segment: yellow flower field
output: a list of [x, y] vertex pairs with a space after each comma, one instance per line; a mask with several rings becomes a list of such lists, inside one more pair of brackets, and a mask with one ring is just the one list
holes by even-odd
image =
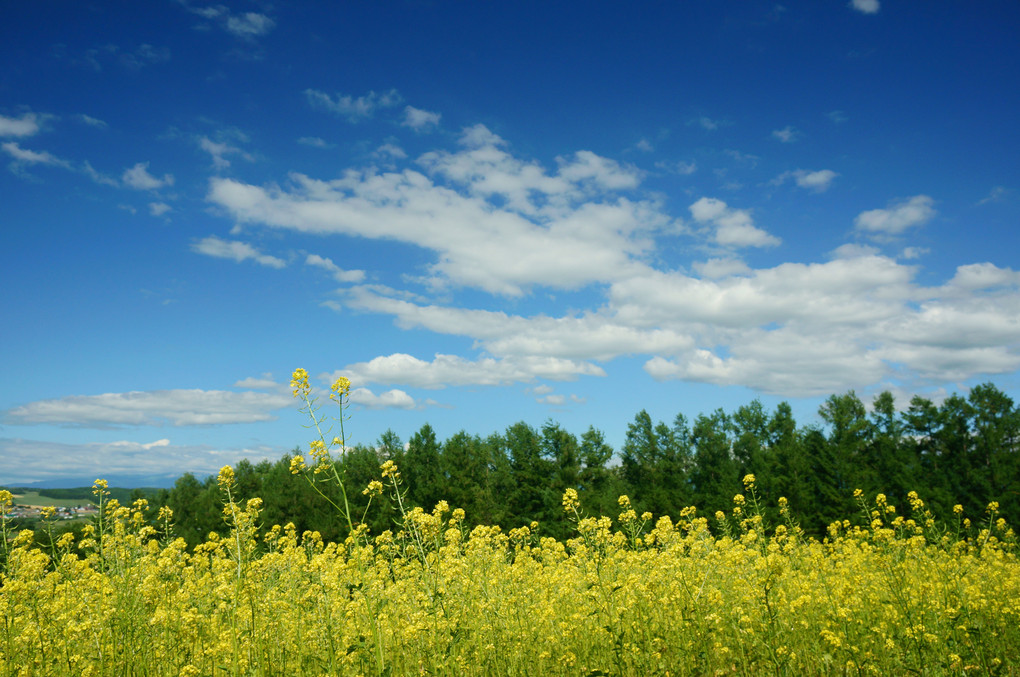
[[[59, 540], [49, 552], [33, 546], [30, 532], [3, 533], [6, 563], [0, 588], [0, 675], [909, 675], [1017, 674], [1020, 670], [1020, 577], [1015, 534], [997, 515], [995, 503], [972, 525], [961, 514], [950, 528], [934, 523], [921, 498], [912, 494], [906, 518], [880, 496], [859, 499], [862, 513], [831, 525], [824, 541], [806, 538], [780, 498], [781, 524], [767, 524], [750, 474], [731, 511], [706, 518], [691, 507], [673, 518], [636, 513], [623, 495], [618, 517], [582, 515], [575, 490], [563, 494], [563, 510], [574, 523], [576, 536], [562, 542], [543, 536], [539, 523], [506, 532], [495, 526], [465, 527], [465, 514], [442, 501], [430, 512], [403, 504], [399, 468], [387, 460], [365, 494], [391, 493], [403, 517], [393, 530], [371, 535], [348, 510], [351, 532], [344, 543], [324, 543], [318, 533], [297, 533], [292, 526], [262, 526], [259, 499], [237, 502], [232, 470], [226, 466], [218, 475], [229, 536], [211, 536], [191, 553], [172, 533], [172, 515], [164, 508], [155, 527], [147, 522], [144, 500], [129, 507], [107, 499], [105, 481], [93, 488], [102, 512], [76, 550], [70, 539]], [[296, 461], [292, 470], [315, 482], [344, 480], [330, 475], [332, 450], [344, 442], [320, 427], [310, 467]], [[307, 382], [295, 374], [295, 394], [307, 393]], [[346, 383], [332, 391], [343, 407]], [[313, 400], [305, 402], [318, 427]]]
[[[689, 508], [676, 524], [663, 516], [652, 527], [626, 509], [617, 521], [576, 516], [578, 536], [565, 542], [540, 537], [538, 524], [504, 533], [497, 527], [462, 528], [463, 513], [441, 503], [434, 511], [408, 510], [401, 530], [372, 536], [359, 529], [343, 544], [324, 544], [315, 533], [298, 534], [288, 527], [257, 530], [259, 500], [240, 506], [227, 498], [225, 512], [233, 528], [228, 538], [212, 538], [191, 553], [143, 522], [144, 501], [128, 509], [110, 500], [80, 559], [65, 542], [51, 555], [32, 547], [27, 533], [13, 538], [0, 592], [0, 675], [19, 675], [558, 674], [671, 675], [734, 674], [1015, 674], [1020, 668], [1020, 572], [1013, 533], [989, 514], [988, 526], [963, 539], [907, 519], [886, 520], [888, 506], [876, 500], [867, 528], [834, 523], [825, 542], [802, 539], [792, 522], [765, 529], [755, 511], [752, 484], [712, 535], [708, 521]], [[224, 472], [220, 484], [229, 498], [230, 475]], [[568, 491], [565, 509], [577, 509]]]

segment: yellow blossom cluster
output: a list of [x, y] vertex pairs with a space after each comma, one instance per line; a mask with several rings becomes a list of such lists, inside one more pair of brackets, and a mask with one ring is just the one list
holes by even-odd
[[[1020, 574], [1015, 535], [1000, 519], [971, 534], [937, 534], [916, 522], [885, 523], [884, 496], [872, 503], [879, 517], [861, 526], [848, 520], [835, 523], [824, 541], [805, 538], [793, 522], [770, 527], [736, 510], [719, 518], [732, 526], [730, 535], [715, 534], [693, 507], [683, 511], [677, 524], [664, 515], [648, 531], [630, 528], [650, 523], [652, 515], [633, 516], [630, 500], [620, 499], [627, 520], [616, 529], [608, 517], [577, 517], [577, 537], [561, 541], [542, 536], [539, 523], [505, 532], [496, 526], [464, 527], [465, 514], [442, 501], [431, 511], [411, 507], [398, 530], [370, 537], [361, 524], [345, 543], [325, 543], [315, 531], [298, 535], [292, 525], [259, 527], [260, 500], [224, 501], [230, 536], [211, 536], [190, 553], [182, 540], [162, 538], [144, 519], [144, 500], [128, 508], [108, 500], [79, 552], [64, 538], [48, 553], [32, 544], [30, 531], [13, 537], [3, 573], [0, 604], [5, 624], [0, 643], [0, 674], [64, 675], [179, 674], [563, 674], [952, 674], [971, 671], [1013, 675], [1020, 667]], [[218, 479], [229, 497], [234, 477], [224, 469]], [[562, 500], [571, 509], [578, 498], [568, 490]], [[368, 486], [373, 495], [383, 488], [378, 479]], [[387, 463], [382, 470], [392, 479], [396, 467]]]
[[[577, 535], [560, 541], [544, 535], [538, 522], [505, 531], [495, 524], [468, 528], [465, 511], [440, 500], [432, 510], [406, 504], [397, 465], [388, 459], [363, 492], [373, 498], [390, 492], [401, 513], [392, 530], [373, 535], [342, 500], [350, 531], [344, 542], [326, 543], [318, 532], [299, 533], [293, 524], [264, 526], [260, 498], [239, 499], [233, 470], [226, 466], [218, 475], [228, 535], [213, 534], [192, 550], [172, 534], [173, 513], [162, 508], [152, 526], [144, 499], [125, 507], [110, 499], [104, 480], [94, 484], [100, 514], [77, 545], [67, 537], [40, 548], [29, 529], [16, 533], [1, 516], [3, 544], [0, 577], [0, 675], [507, 675], [1020, 675], [1020, 564], [1015, 534], [992, 503], [974, 525], [955, 509], [956, 525], [937, 525], [919, 495], [909, 495], [909, 514], [900, 515], [882, 494], [870, 502], [857, 490], [862, 516], [833, 522], [823, 540], [805, 537], [783, 497], [778, 500], [780, 524], [768, 524], [754, 477], [748, 474], [730, 512], [718, 511], [712, 524], [691, 505], [672, 517], [638, 513], [627, 496], [619, 497], [619, 518], [584, 515], [576, 488], [566, 488], [561, 503]], [[309, 452], [319, 468], [342, 441], [321, 433]], [[308, 403], [312, 402], [305, 370], [296, 370], [291, 385]], [[340, 378], [331, 391], [343, 402], [351, 383]], [[296, 456], [291, 471], [305, 473], [305, 458]], [[10, 505], [11, 493], [0, 490], [0, 508]]]

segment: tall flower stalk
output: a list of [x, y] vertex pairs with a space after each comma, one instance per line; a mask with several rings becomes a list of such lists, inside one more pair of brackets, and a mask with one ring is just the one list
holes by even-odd
[[[350, 380], [342, 376], [332, 384], [329, 399], [338, 405], [340, 415], [334, 418], [319, 414], [318, 398], [313, 396], [306, 369], [298, 368], [292, 374], [291, 386], [294, 397], [302, 400], [304, 405], [299, 409], [310, 417], [312, 424], [305, 426], [315, 430], [316, 437], [310, 444], [310, 455], [313, 461], [310, 474], [303, 455], [294, 457], [291, 462], [291, 473], [303, 475], [315, 491], [344, 516], [351, 536], [357, 533], [343, 477], [333, 456], [334, 449], [343, 454], [346, 449], [344, 422], [348, 418], [346, 411], [350, 404]], [[319, 481], [334, 481], [340, 490], [343, 506], [339, 505], [319, 487]], [[332, 436], [334, 423], [338, 428], [339, 436]]]

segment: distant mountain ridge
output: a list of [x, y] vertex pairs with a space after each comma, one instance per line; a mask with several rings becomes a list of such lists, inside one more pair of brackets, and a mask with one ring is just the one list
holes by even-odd
[[[150, 475], [138, 474], [140, 475], [108, 475], [103, 477], [108, 483], [108, 487], [129, 488], [172, 488], [180, 475], [175, 474]], [[32, 489], [68, 488], [91, 487], [98, 477], [68, 476], [69, 477], [51, 478], [29, 482], [1, 482], [0, 486], [25, 488]]]

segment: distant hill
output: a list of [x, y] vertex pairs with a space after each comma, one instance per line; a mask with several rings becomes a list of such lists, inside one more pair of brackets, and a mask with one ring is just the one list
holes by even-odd
[[[180, 475], [109, 475], [102, 478], [108, 481], [108, 487], [131, 488], [172, 488]], [[10, 487], [22, 487], [31, 489], [52, 488], [68, 488], [91, 487], [97, 477], [63, 477], [29, 482], [6, 482], [0, 485]]]

